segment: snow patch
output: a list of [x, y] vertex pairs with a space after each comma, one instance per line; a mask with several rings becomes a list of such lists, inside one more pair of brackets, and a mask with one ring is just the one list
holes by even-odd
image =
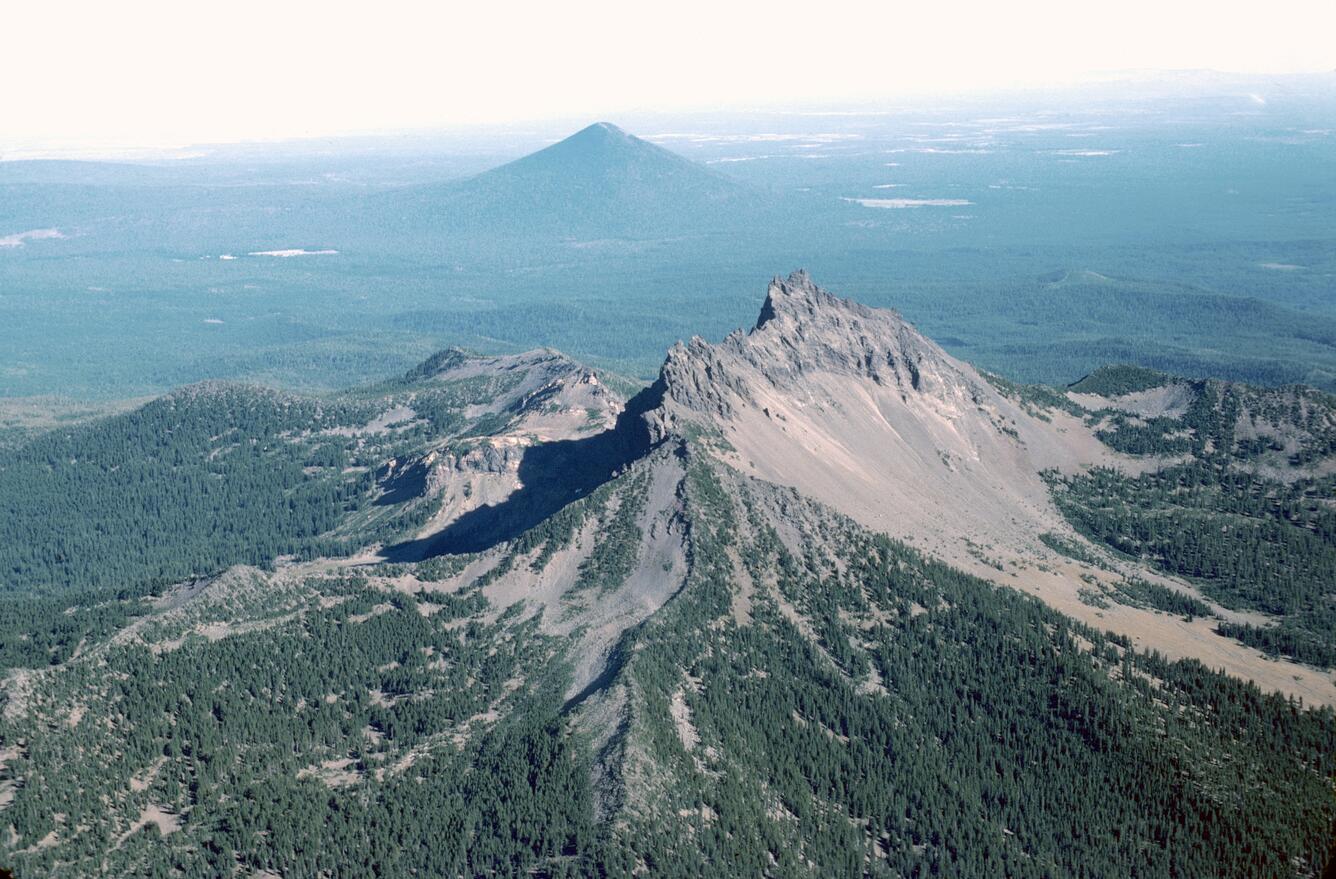
[[902, 153], [936, 154], [943, 155], [983, 155], [992, 154], [995, 150], [982, 148], [968, 148], [906, 147], [890, 149], [885, 152], [893, 154]]
[[67, 237], [56, 228], [45, 228], [25, 231], [8, 235], [0, 238], [0, 248], [18, 248], [24, 246], [25, 242], [29, 241], [59, 239], [63, 239]]
[[874, 198], [842, 198], [847, 202], [857, 203], [865, 207], [885, 209], [901, 209], [922, 207], [926, 206], [939, 207], [952, 206], [952, 207], [973, 205], [973, 202], [965, 199], [925, 199], [903, 198], [882, 199]]
[[1062, 149], [1048, 151], [1050, 154], [1055, 155], [1073, 157], [1102, 157], [1111, 156], [1120, 153], [1121, 150], [1111, 149]]
[[339, 251], [332, 249], [313, 250], [297, 249], [282, 249], [278, 250], [262, 251], [248, 253], [249, 256], [264, 256], [284, 258], [313, 255], [337, 255]]

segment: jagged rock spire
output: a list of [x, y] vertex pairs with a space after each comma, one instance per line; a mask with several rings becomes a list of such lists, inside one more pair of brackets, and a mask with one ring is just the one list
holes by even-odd
[[799, 268], [786, 279], [776, 276], [771, 281], [755, 327], [759, 329], [778, 317], [781, 312], [790, 314], [800, 311], [811, 312], [814, 303], [809, 300], [818, 300], [822, 297], [833, 298], [814, 283], [805, 269]]
[[[837, 297], [816, 284], [806, 270], [798, 268], [785, 279], [777, 276], [770, 282], [765, 299], [753, 331], [759, 330], [782, 317], [786, 317], [798, 325], [802, 325], [831, 320], [839, 321], [840, 315], [854, 315], [864, 318], [872, 316], [872, 310], [851, 300]], [[893, 311], [884, 314], [899, 318]]]
[[756, 324], [748, 333], [734, 333], [715, 346], [697, 338], [671, 349], [659, 376], [666, 402], [651, 418], [656, 436], [665, 436], [677, 419], [730, 419], [737, 408], [775, 394], [796, 399], [821, 400], [827, 393], [815, 376], [844, 377], [921, 400], [926, 405], [954, 410], [981, 397], [981, 383], [973, 370], [951, 358], [894, 311], [875, 309], [833, 295], [816, 285], [806, 271], [797, 270], [785, 278], [773, 278]]

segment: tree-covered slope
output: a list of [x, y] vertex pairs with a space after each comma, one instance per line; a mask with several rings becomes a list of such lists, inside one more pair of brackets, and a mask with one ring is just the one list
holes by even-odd
[[953, 571], [790, 492], [736, 475], [695, 444], [670, 444], [536, 529], [475, 555], [336, 572], [314, 565], [267, 574], [247, 569], [170, 593], [130, 627], [50, 669], [10, 674], [2, 718], [4, 855], [20, 876], [409, 875], [932, 875], [1298, 875], [1320, 871], [1329, 854], [1336, 719], [1191, 663], [1170, 663], [1062, 617], [1036, 600]]
[[[1330, 595], [1330, 398], [1306, 389], [1267, 391], [1124, 370], [1095, 374], [1067, 395], [984, 376], [952, 358], [898, 317], [837, 299], [799, 275], [776, 282], [753, 331], [673, 349], [656, 383], [634, 394], [549, 350], [496, 358], [446, 351], [398, 378], [326, 399], [220, 386], [188, 389], [128, 413], [43, 435], [0, 457], [4, 530], [26, 541], [0, 550], [13, 578], [0, 625], [0, 864], [22, 876], [832, 876], [1315, 876], [1332, 863], [1336, 729], [1325, 670], [1271, 659], [1215, 631], [1322, 666]], [[1195, 659], [1170, 660], [1146, 645], [1184, 656], [1243, 658], [1265, 689]], [[1114, 604], [1078, 603], [1077, 592], [1118, 591]], [[1319, 693], [1319, 706], [1284, 695]]]
[[347, 443], [336, 437], [299, 439], [293, 434], [319, 431], [336, 423], [341, 413], [321, 408], [317, 402], [244, 387], [204, 386], [177, 392], [134, 411], [92, 424], [50, 433], [6, 455], [0, 465], [0, 513], [4, 586], [9, 592], [164, 583], [238, 562], [260, 563], [281, 554], [334, 548], [317, 541], [372, 485], [367, 467], [354, 468]]
[[126, 413], [46, 433], [15, 448], [0, 450], [0, 593], [19, 595], [100, 589], [139, 594], [188, 577], [213, 573], [233, 564], [269, 565], [280, 556], [336, 555], [414, 532], [435, 509], [426, 494], [424, 457], [466, 453], [484, 438], [501, 435], [560, 437], [598, 429], [620, 406], [620, 395], [586, 379], [594, 373], [550, 351], [490, 359], [448, 350], [395, 380], [327, 397], [306, 397], [247, 386], [204, 384], [179, 390]]
[[1187, 580], [1224, 607], [1267, 615], [1260, 621], [1224, 620], [1217, 631], [1269, 653], [1323, 668], [1336, 667], [1336, 489], [1331, 469], [1336, 442], [1336, 397], [1304, 387], [1266, 389], [1216, 381], [1190, 381], [1126, 367], [1099, 371], [1072, 387], [1080, 401], [1097, 408], [1087, 417], [1098, 425], [1098, 435], [1113, 448], [1157, 462], [1137, 476], [1109, 467], [1053, 479], [1057, 504], [1077, 530], [1095, 542]]
[[1167, 663], [1057, 615], [1038, 602], [947, 569], [786, 492], [700, 469], [693, 471], [690, 490], [703, 524], [694, 530], [692, 587], [638, 639], [628, 672], [636, 722], [629, 736], [624, 810], [631, 818], [621, 844], [656, 874], [685, 876], [724, 868], [735, 875], [1285, 875], [1321, 868], [1330, 838], [1332, 716], [1309, 713], [1192, 663]]

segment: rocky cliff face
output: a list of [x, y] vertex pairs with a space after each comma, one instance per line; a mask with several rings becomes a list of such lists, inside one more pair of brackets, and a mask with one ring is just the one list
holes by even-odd
[[[676, 454], [705, 457], [742, 477], [794, 489], [875, 531], [900, 539], [957, 568], [1032, 595], [1080, 620], [1125, 634], [1138, 644], [1177, 657], [1188, 656], [1316, 701], [1330, 701], [1331, 684], [1309, 670], [1263, 661], [1257, 652], [1215, 634], [1208, 619], [1188, 620], [1125, 604], [1099, 608], [1082, 594], [1132, 577], [1153, 580], [1192, 594], [1193, 586], [1161, 577], [1145, 565], [1110, 559], [1095, 565], [1054, 551], [1054, 541], [1083, 542], [1053, 503], [1044, 471], [1076, 472], [1098, 465], [1140, 469], [1148, 463], [1118, 455], [1093, 435], [1098, 426], [1063, 407], [1040, 407], [1006, 384], [996, 385], [968, 364], [956, 360], [896, 313], [838, 298], [817, 286], [804, 271], [772, 280], [755, 326], [714, 344], [696, 338], [669, 351], [657, 382], [627, 402], [609, 392], [591, 372], [551, 352], [449, 363], [443, 381], [508, 374], [515, 378], [484, 408], [510, 419], [507, 427], [426, 455], [428, 494], [440, 501], [437, 513], [399, 558], [486, 551], [503, 544], [649, 459], [668, 461]], [[787, 527], [782, 514], [775, 520], [782, 539]], [[793, 553], [806, 551], [790, 534]]]
[[625, 397], [602, 382], [595, 371], [553, 350], [539, 349], [514, 355], [485, 356], [450, 350], [431, 358], [406, 376], [400, 417], [418, 418], [415, 408], [439, 408], [442, 399], [457, 408], [462, 424], [432, 437], [410, 453], [390, 460], [377, 476], [386, 502], [410, 499], [434, 504], [436, 510], [415, 537], [429, 539], [466, 515], [484, 507], [502, 504], [525, 484], [521, 468], [531, 448], [549, 449], [610, 433], [626, 405]]
[[816, 285], [805, 271], [795, 272], [786, 279], [773, 279], [756, 325], [748, 332], [736, 331], [715, 347], [696, 337], [688, 344], [679, 344], [670, 351], [662, 372], [668, 398], [695, 413], [728, 417], [736, 408], [734, 397], [753, 402], [765, 390], [804, 394], [811, 379], [819, 375], [842, 376], [915, 397], [978, 405], [994, 394], [974, 370], [947, 355], [945, 351], [918, 332], [896, 312], [874, 309], [834, 296]]
[[[969, 540], [1021, 548], [1042, 531], [1062, 527], [1039, 473], [1048, 467], [1073, 468], [1106, 461], [1109, 455], [1079, 422], [1057, 423], [1051, 413], [1039, 419], [999, 392], [972, 367], [955, 359], [893, 311], [874, 309], [830, 295], [801, 271], [771, 283], [757, 323], [750, 331], [733, 333], [716, 346], [697, 339], [672, 349], [662, 369], [663, 404], [649, 415], [655, 437], [694, 431], [719, 436], [721, 455], [744, 472], [803, 491], [872, 526], [901, 537], [938, 541], [943, 551]], [[969, 561], [958, 549], [952, 556]]]

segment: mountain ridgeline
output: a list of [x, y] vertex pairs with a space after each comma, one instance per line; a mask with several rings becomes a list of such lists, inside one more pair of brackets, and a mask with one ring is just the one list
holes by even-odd
[[[215, 384], [184, 390], [129, 413], [38, 437], [0, 457], [0, 555], [7, 591], [0, 646], [0, 862], [22, 876], [488, 875], [589, 876], [1319, 876], [1332, 860], [1336, 758], [1331, 507], [1336, 401], [1311, 389], [1266, 390], [1115, 367], [1066, 389], [1016, 384], [955, 359], [897, 314], [837, 298], [801, 272], [772, 281], [752, 329], [675, 346], [648, 388], [544, 350], [500, 357], [448, 350], [396, 379], [317, 399]], [[584, 133], [635, 151], [608, 129]]]

